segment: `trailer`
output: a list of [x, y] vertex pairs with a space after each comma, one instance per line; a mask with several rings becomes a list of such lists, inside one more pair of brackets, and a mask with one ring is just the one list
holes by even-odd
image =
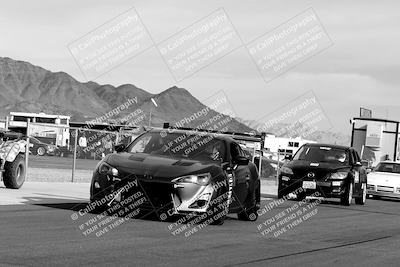
[[379, 162], [387, 160], [398, 161], [399, 125], [399, 121], [375, 118], [356, 117], [350, 121], [352, 125], [351, 146], [355, 148], [363, 161], [364, 165], [368, 165], [368, 167], [375, 167]]

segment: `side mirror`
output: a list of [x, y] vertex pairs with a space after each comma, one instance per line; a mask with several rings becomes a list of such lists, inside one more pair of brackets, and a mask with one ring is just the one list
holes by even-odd
[[234, 159], [234, 163], [238, 165], [248, 165], [249, 163], [249, 159], [243, 156], [238, 156], [238, 157]]
[[293, 156], [289, 154], [286, 154], [284, 157], [285, 160], [290, 160], [288, 161], [292, 160]]
[[114, 146], [114, 150], [118, 153], [122, 152], [126, 149], [126, 145], [122, 143], [121, 143], [119, 144], [118, 144]]

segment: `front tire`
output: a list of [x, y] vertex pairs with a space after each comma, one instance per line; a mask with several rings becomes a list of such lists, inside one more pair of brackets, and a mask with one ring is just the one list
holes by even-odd
[[346, 206], [350, 206], [352, 201], [353, 187], [352, 183], [350, 182], [348, 186], [345, 191], [345, 193], [341, 198], [341, 205]]
[[24, 184], [25, 180], [26, 169], [25, 162], [25, 157], [20, 154], [19, 153], [13, 162], [6, 162], [4, 166], [4, 172], [3, 181], [6, 188], [14, 189], [18, 189]]
[[249, 203], [247, 207], [242, 211], [237, 214], [239, 220], [248, 221], [255, 221], [258, 219], [258, 215], [257, 211], [260, 204], [260, 185], [258, 182], [258, 184], [254, 190], [250, 195], [249, 199]]
[[212, 198], [215, 202], [210, 206], [207, 212], [208, 216], [206, 218], [211, 220], [210, 225], [222, 225], [224, 224], [227, 213], [228, 213], [229, 205], [228, 201], [229, 201], [228, 197], [223, 197], [221, 203], [220, 201], [215, 201], [219, 196], [227, 196], [227, 189], [225, 190], [222, 189], [217, 191], [216, 196]]
[[358, 205], [364, 205], [366, 202], [367, 194], [366, 183], [362, 183], [362, 195], [360, 197], [356, 197], [355, 199], [355, 203]]
[[46, 149], [43, 147], [39, 147], [37, 150], [37, 155], [42, 156], [44, 156], [46, 153]]

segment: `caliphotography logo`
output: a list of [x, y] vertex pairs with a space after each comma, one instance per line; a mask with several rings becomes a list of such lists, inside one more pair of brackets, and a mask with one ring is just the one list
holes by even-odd
[[332, 41], [328, 35], [314, 10], [310, 8], [262, 36], [251, 42], [247, 46], [250, 54], [258, 68], [261, 75], [267, 83], [268, 82], [283, 74], [292, 68], [333, 45]]
[[160, 52], [176, 81], [180, 81], [192, 75], [201, 69], [207, 66], [238, 48], [242, 46], [241, 40], [227, 14], [222, 7], [211, 14], [196, 22], [190, 26], [170, 37], [157, 45]]
[[324, 111], [313, 91], [308, 91], [308, 92], [300, 96], [269, 114], [257, 120], [254, 126], [259, 132], [270, 132], [277, 136], [282, 136], [292, 138], [300, 137], [307, 140], [313, 137], [313, 135], [319, 131], [329, 131], [333, 126], [330, 121], [330, 120]]
[[126, 61], [153, 46], [153, 42], [135, 9], [133, 8], [116, 17], [69, 44], [68, 48], [86, 79], [93, 80], [109, 71]]

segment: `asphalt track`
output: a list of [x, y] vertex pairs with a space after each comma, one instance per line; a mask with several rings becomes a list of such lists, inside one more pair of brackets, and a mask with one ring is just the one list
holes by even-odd
[[[104, 266], [276, 266], [399, 266], [400, 258], [400, 202], [392, 200], [369, 200], [365, 206], [353, 205], [349, 207], [344, 207], [333, 201], [325, 202], [315, 206], [317, 214], [278, 236], [263, 236], [257, 227], [268, 218], [272, 218], [298, 203], [294, 201], [287, 201], [262, 215], [257, 222], [248, 222], [238, 221], [234, 215], [230, 215], [223, 226], [207, 226], [187, 237], [183, 235], [174, 236], [169, 230], [170, 222], [163, 222], [149, 219], [131, 219], [99, 237], [94, 235], [84, 236], [70, 216], [83, 207], [66, 199], [57, 199], [57, 204], [41, 204], [47, 199], [36, 199], [22, 205], [0, 205], [0, 266], [74, 266], [78, 265], [89, 266], [95, 265]], [[275, 199], [269, 199], [262, 202], [264, 209]], [[312, 200], [310, 203], [319, 204]]]

